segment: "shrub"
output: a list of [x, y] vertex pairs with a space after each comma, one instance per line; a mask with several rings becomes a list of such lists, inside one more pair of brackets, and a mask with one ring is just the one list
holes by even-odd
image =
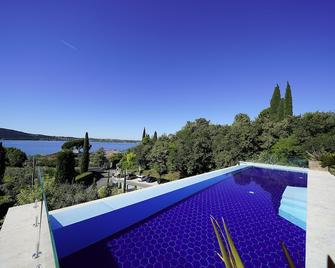
[[22, 151], [16, 148], [10, 147], [5, 149], [6, 151], [6, 156], [9, 166], [16, 167], [22, 167], [24, 163], [27, 159], [27, 155]]
[[11, 197], [6, 195], [7, 196], [0, 196], [0, 219], [5, 216], [8, 210], [8, 208], [12, 207], [14, 204], [15, 203]]
[[6, 167], [6, 152], [3, 146], [2, 145], [1, 141], [0, 143], [0, 184], [2, 183], [2, 179], [3, 179]]
[[60, 152], [57, 154], [57, 159], [56, 170], [57, 168], [56, 174], [56, 178], [57, 182], [63, 182], [61, 183], [68, 182], [72, 182], [74, 177], [75, 177], [75, 161], [73, 152], [69, 150], [65, 150]]
[[330, 167], [335, 166], [335, 153], [328, 153], [324, 155], [321, 158], [321, 163], [322, 167]]
[[95, 176], [96, 175], [92, 172], [85, 172], [75, 177], [75, 182], [79, 183], [83, 183], [87, 185], [92, 184], [94, 180]]

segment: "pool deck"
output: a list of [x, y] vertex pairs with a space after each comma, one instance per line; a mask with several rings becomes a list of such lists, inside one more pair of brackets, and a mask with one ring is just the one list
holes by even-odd
[[[307, 214], [306, 249], [306, 268], [327, 267], [327, 254], [335, 261], [335, 177], [328, 172], [305, 169], [253, 163], [241, 162], [240, 166], [250, 166], [308, 173]], [[40, 249], [42, 253], [38, 259], [33, 259], [31, 255], [35, 252], [38, 230], [33, 224], [40, 208], [34, 208], [32, 204], [21, 206], [10, 208], [6, 216], [5, 221], [0, 232], [0, 267], [56, 267], [52, 247], [52, 240], [49, 230], [49, 224], [46, 218], [46, 211], [43, 210], [42, 228]], [[61, 218], [63, 225], [68, 225], [88, 217], [88, 215], [80, 213], [81, 209], [89, 205], [92, 206], [111, 202], [111, 206], [104, 207], [108, 211], [117, 209], [126, 206], [162, 193], [175, 190], [180, 187], [234, 170], [238, 170], [240, 167], [230, 167], [223, 172], [219, 170], [174, 182], [147, 188], [142, 190], [78, 205], [51, 212], [51, 215], [61, 214], [65, 213], [67, 217]], [[101, 211], [89, 210], [89, 216], [102, 213]]]
[[309, 170], [308, 175], [307, 214], [306, 257], [306, 267], [327, 267], [326, 260], [327, 262], [327, 254], [335, 261], [335, 208], [334, 210], [335, 202], [335, 176], [332, 176], [329, 172]]
[[43, 213], [41, 227], [40, 254], [38, 258], [33, 258], [32, 256], [36, 251], [36, 245], [38, 238], [39, 227], [34, 227], [35, 217], [40, 215], [40, 201], [35, 209], [34, 204], [28, 204], [10, 208], [7, 213], [4, 223], [0, 232], [0, 267], [9, 268], [42, 267], [55, 268], [54, 253], [53, 255], [52, 243], [46, 211], [44, 208]]

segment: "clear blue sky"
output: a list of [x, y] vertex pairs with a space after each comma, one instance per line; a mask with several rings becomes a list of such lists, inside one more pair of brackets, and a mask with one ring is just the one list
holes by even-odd
[[155, 129], [159, 134], [172, 133], [181, 128], [187, 120], [204, 117], [215, 123], [231, 123], [236, 113], [243, 112], [254, 118], [269, 103], [275, 83], [279, 83], [283, 92], [287, 79], [291, 83], [294, 101], [294, 113], [299, 114], [309, 111], [329, 111], [335, 109], [335, 1], [261, 0], [246, 1], [208, 0], [199, 1], [171, 0], [162, 1], [156, 0], [60, 1], [29, 1], [1, 0], [0, 8], [0, 126], [29, 132], [56, 135], [82, 136], [86, 130], [93, 137], [126, 138], [140, 138], [144, 125], [152, 135]]

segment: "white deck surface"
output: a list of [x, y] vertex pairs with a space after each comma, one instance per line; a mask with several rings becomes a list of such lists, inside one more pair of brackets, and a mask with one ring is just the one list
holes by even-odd
[[335, 176], [332, 176], [330, 173], [322, 171], [315, 171], [311, 170], [308, 172], [307, 217], [307, 227], [306, 250], [306, 267], [309, 268], [321, 267], [319, 268], [327, 267], [326, 261], [329, 254], [334, 261], [335, 259]]
[[42, 268], [54, 268], [55, 266], [51, 240], [45, 209], [43, 213], [41, 231], [40, 249], [41, 253], [39, 258], [35, 259], [31, 257], [36, 250], [36, 243], [38, 239], [38, 231], [39, 227], [34, 227], [33, 225], [35, 221], [35, 216], [40, 214], [40, 203], [38, 203], [38, 207], [34, 209], [34, 204], [29, 204], [10, 208], [7, 213], [4, 223], [0, 232], [0, 268], [32, 268], [39, 267], [38, 264]]

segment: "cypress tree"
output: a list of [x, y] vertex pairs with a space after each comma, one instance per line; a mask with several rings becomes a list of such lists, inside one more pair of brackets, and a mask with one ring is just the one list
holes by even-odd
[[278, 120], [278, 115], [281, 99], [280, 89], [278, 83], [275, 87], [270, 103], [270, 116], [272, 120]]
[[282, 98], [280, 102], [280, 104], [278, 110], [278, 118], [276, 119], [281, 120], [285, 119], [284, 118], [284, 113], [285, 113], [284, 109], [285, 103], [285, 99]]
[[81, 160], [81, 173], [87, 172], [88, 171], [89, 161], [89, 149], [90, 149], [88, 133], [86, 132], [84, 140], [83, 151], [82, 157]]
[[147, 136], [146, 133], [146, 129], [144, 127], [142, 135], [142, 140]]
[[73, 182], [73, 180], [75, 176], [75, 160], [73, 152], [70, 150], [65, 150], [58, 152], [57, 156], [56, 169], [56, 181], [62, 183], [69, 182], [69, 183]]
[[157, 133], [155, 130], [152, 141], [155, 143], [157, 141], [158, 137], [157, 138]]
[[0, 142], [0, 184], [2, 184], [2, 182], [4, 175], [6, 167], [5, 165], [6, 163], [6, 151], [4, 147], [2, 146], [2, 142]]
[[291, 88], [289, 82], [287, 82], [287, 84], [285, 94], [284, 116], [286, 117], [288, 116], [292, 116], [293, 114], [293, 110], [292, 97]]

